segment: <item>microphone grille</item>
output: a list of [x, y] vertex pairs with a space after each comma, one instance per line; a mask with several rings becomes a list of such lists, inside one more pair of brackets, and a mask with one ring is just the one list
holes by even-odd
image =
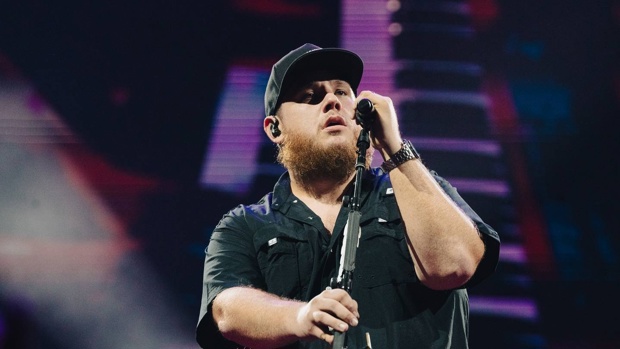
[[361, 99], [358, 103], [357, 107], [357, 111], [361, 114], [363, 115], [371, 113], [374, 111], [374, 106], [372, 102], [368, 99]]

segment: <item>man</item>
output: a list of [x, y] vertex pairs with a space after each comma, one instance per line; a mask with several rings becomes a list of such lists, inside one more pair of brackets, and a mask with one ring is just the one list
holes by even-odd
[[[395, 110], [389, 98], [365, 90], [356, 96], [364, 65], [356, 54], [342, 49], [323, 49], [311, 44], [305, 44], [289, 53], [274, 65], [266, 88], [264, 131], [278, 147], [278, 160], [287, 170], [269, 194], [255, 205], [239, 206], [225, 215], [213, 232], [206, 255], [202, 306], [196, 338], [203, 348], [329, 348], [334, 338], [333, 331], [346, 332], [348, 349], [367, 347], [367, 333], [374, 348], [467, 348], [468, 324], [468, 301], [465, 288], [479, 282], [494, 271], [499, 252], [499, 239], [496, 233], [480, 219], [445, 180], [426, 169], [411, 143], [401, 138]], [[374, 103], [376, 117], [370, 130], [371, 144], [385, 159], [382, 169], [367, 169], [363, 179], [361, 198], [361, 229], [351, 294], [341, 289], [329, 289], [330, 280], [337, 275], [343, 233], [349, 209], [341, 203], [344, 195], [351, 195], [355, 174], [357, 139], [361, 129], [354, 116], [357, 103], [363, 97]]]

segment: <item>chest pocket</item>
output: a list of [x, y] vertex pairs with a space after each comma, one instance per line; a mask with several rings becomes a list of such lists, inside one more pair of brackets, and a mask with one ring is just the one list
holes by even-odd
[[388, 284], [414, 283], [416, 279], [412, 260], [407, 245], [405, 230], [394, 196], [384, 198], [384, 202], [368, 212], [360, 224], [362, 229], [356, 262], [356, 281], [360, 287], [371, 288]]
[[283, 226], [274, 224], [261, 229], [255, 235], [254, 243], [257, 253], [257, 258], [259, 266], [267, 287], [266, 291], [281, 296], [289, 298], [299, 299], [308, 285], [312, 268], [312, 255], [308, 240], [300, 235], [291, 233], [292, 226], [288, 228]]

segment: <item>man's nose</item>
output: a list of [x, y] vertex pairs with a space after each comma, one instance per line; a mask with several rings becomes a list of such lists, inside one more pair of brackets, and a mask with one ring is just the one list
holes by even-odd
[[329, 110], [335, 109], [339, 111], [341, 109], [341, 105], [340, 101], [334, 93], [330, 92], [325, 95], [323, 100], [324, 106], [323, 111], [326, 112], [331, 111]]

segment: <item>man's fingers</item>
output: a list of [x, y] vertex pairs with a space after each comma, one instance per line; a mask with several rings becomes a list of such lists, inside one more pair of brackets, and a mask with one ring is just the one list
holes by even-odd
[[323, 297], [316, 299], [320, 303], [319, 308], [327, 311], [351, 325], [357, 325], [359, 315], [357, 302], [351, 298], [347, 292], [341, 289], [335, 289], [333, 290], [327, 290], [322, 293]]
[[319, 327], [315, 326], [310, 332], [311, 335], [321, 340], [331, 344], [334, 336], [326, 330], [324, 330]]
[[336, 317], [326, 312], [322, 311], [316, 311], [312, 314], [314, 322], [328, 327], [338, 331], [343, 332], [348, 330], [348, 324]]
[[348, 309], [352, 311], [357, 313], [357, 303], [347, 292], [342, 289], [330, 289], [322, 292], [321, 294], [323, 297], [333, 299], [337, 301]]
[[320, 337], [320, 339], [330, 344], [333, 342], [334, 336], [323, 332]]
[[316, 301], [315, 306], [315, 311], [312, 313], [313, 321], [329, 326], [340, 331], [346, 331], [348, 325], [356, 326], [358, 322], [357, 316], [343, 305], [335, 300], [329, 299], [321, 299]]
[[356, 326], [358, 323], [358, 317], [357, 302], [351, 298], [347, 292], [341, 289], [335, 290], [327, 290], [318, 295], [304, 305], [300, 307], [297, 316], [299, 327], [297, 333], [300, 338], [315, 338], [323, 340], [329, 343], [333, 341], [332, 329], [339, 332], [344, 332], [348, 330], [350, 326]]

